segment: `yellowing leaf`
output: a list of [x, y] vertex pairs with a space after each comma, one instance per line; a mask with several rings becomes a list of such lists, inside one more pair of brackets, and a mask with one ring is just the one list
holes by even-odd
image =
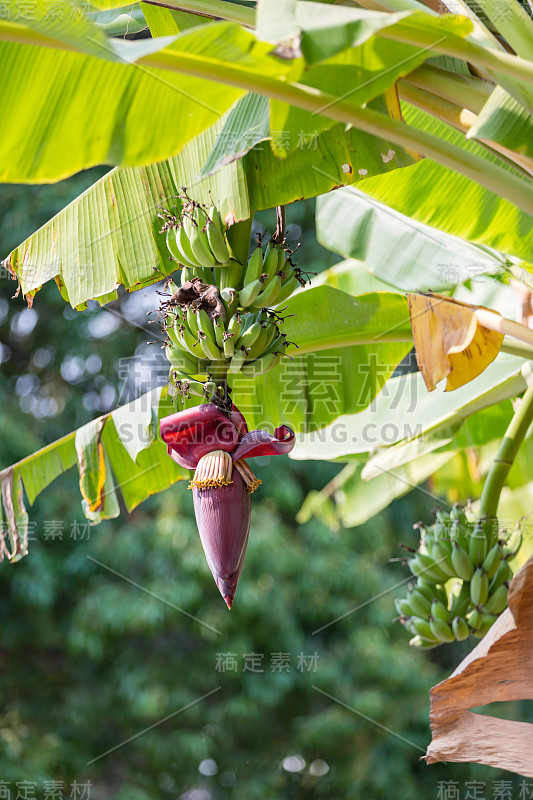
[[482, 373], [498, 354], [503, 340], [503, 335], [481, 325], [476, 316], [477, 308], [439, 295], [407, 294], [418, 366], [428, 391], [433, 391], [439, 381], [446, 377], [446, 391], [452, 391], [466, 384]]
[[104, 455], [104, 450], [101, 440], [102, 433], [107, 417], [103, 417], [89, 423], [78, 430], [76, 434], [76, 450], [78, 458], [79, 478], [80, 491], [89, 512], [97, 512], [102, 510], [104, 506], [104, 487], [106, 479], [106, 467]]

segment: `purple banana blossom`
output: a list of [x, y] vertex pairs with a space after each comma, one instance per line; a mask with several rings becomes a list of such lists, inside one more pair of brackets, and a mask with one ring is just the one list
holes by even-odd
[[251, 515], [251, 494], [260, 484], [244, 458], [288, 453], [294, 446], [294, 431], [283, 424], [271, 434], [264, 430], [249, 431], [244, 417], [234, 405], [229, 413], [224, 413], [216, 404], [206, 403], [163, 418], [160, 422], [161, 437], [166, 442], [168, 455], [184, 468], [196, 470], [189, 486], [192, 490], [196, 520], [206, 558], [216, 583], [228, 607], [231, 608], [243, 566], [249, 534]]

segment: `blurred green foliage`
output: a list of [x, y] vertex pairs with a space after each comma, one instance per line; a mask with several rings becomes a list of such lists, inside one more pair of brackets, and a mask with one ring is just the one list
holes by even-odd
[[[407, 496], [365, 526], [333, 533], [315, 519], [297, 526], [294, 515], [309, 491], [323, 486], [341, 467], [323, 462], [305, 463], [261, 458], [255, 465], [264, 485], [254, 496], [251, 540], [233, 611], [227, 612], [204, 559], [186, 486], [182, 484], [152, 499], [131, 514], [89, 529], [82, 518], [75, 472], [62, 476], [35, 503], [29, 555], [17, 564], [0, 566], [0, 704], [0, 778], [16, 797], [20, 781], [34, 783], [32, 798], [45, 798], [45, 781], [65, 782], [56, 798], [74, 796], [73, 782], [90, 783], [92, 800], [264, 800], [325, 798], [329, 800], [402, 797], [444, 798], [442, 782], [457, 781], [464, 798], [467, 780], [485, 781], [489, 798], [493, 781], [513, 776], [473, 765], [426, 766], [420, 759], [429, 740], [428, 689], [456, 666], [469, 645], [455, 645], [427, 655], [410, 651], [404, 631], [392, 622], [394, 586], [407, 578], [404, 568], [388, 560], [398, 556], [398, 541], [415, 544], [412, 524], [434, 504], [422, 491]], [[21, 299], [10, 301], [15, 283], [1, 281], [0, 306], [2, 357], [0, 428], [2, 468], [121, 401], [138, 386], [121, 368], [133, 354], [157, 365], [158, 345], [147, 346], [146, 311], [157, 304], [154, 290], [118, 300], [110, 310], [91, 309], [81, 315], [66, 309], [53, 284], [40, 291], [34, 312], [27, 312]], [[96, 178], [96, 171], [50, 187], [2, 187], [0, 194], [0, 248], [5, 253]], [[319, 247], [313, 235], [313, 202], [288, 209], [288, 221], [305, 244], [298, 262], [315, 272], [336, 260]], [[258, 223], [273, 225], [273, 215], [262, 214]]]

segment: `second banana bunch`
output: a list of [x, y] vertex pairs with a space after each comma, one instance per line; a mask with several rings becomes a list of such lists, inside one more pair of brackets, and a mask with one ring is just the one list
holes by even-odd
[[[168, 282], [169, 299], [162, 302], [160, 311], [167, 336], [165, 352], [171, 366], [170, 375], [171, 384], [183, 395], [193, 394], [209, 398], [221, 392], [216, 382], [238, 372], [251, 378], [261, 375], [280, 363], [288, 344], [286, 336], [281, 329], [283, 317], [272, 309], [290, 297], [298, 285], [306, 285], [301, 272], [291, 261], [291, 253], [283, 242], [269, 241], [264, 249], [260, 236], [245, 264], [236, 259], [227, 236], [227, 231], [216, 208], [205, 209], [187, 198], [176, 217], [167, 212], [166, 237], [168, 250], [180, 269], [180, 283]], [[249, 239], [245, 248], [249, 252]]]
[[420, 531], [421, 539], [418, 551], [408, 560], [407, 564], [416, 580], [408, 585], [406, 597], [394, 601], [400, 621], [412, 636], [409, 644], [420, 649], [430, 649], [446, 642], [466, 640], [471, 634], [479, 638], [483, 637], [506, 607], [509, 584], [513, 575], [509, 562], [517, 553], [522, 543], [522, 531], [519, 523], [509, 538], [500, 530], [496, 519], [481, 518], [476, 522], [470, 521], [459, 504], [455, 504], [449, 515], [440, 509], [435, 510], [435, 524], [427, 530], [420, 522], [413, 526]]

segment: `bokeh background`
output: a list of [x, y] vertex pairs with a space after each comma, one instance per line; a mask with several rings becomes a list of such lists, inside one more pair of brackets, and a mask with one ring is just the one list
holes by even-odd
[[[30, 554], [17, 564], [0, 564], [0, 798], [56, 800], [69, 797], [99, 800], [277, 800], [284, 798], [343, 800], [405, 798], [521, 800], [533, 796], [533, 782], [477, 765], [426, 765], [420, 759], [430, 738], [428, 716], [430, 687], [448, 675], [472, 645], [456, 644], [423, 654], [408, 648], [408, 636], [394, 619], [393, 587], [408, 576], [396, 562], [399, 541], [417, 546], [411, 524], [419, 519], [429, 520], [433, 499], [417, 489], [361, 527], [332, 531], [315, 518], [298, 525], [294, 519], [309, 491], [320, 488], [341, 469], [341, 465], [276, 458], [256, 465], [264, 484], [254, 496], [252, 527], [245, 568], [231, 614], [225, 609], [203, 555], [185, 482], [153, 498], [132, 513], [90, 528], [82, 516], [75, 469], [56, 480], [30, 510]], [[158, 305], [157, 286], [123, 297], [104, 310], [93, 306], [81, 314], [65, 306], [54, 284], [45, 286], [29, 310], [4, 271], [0, 283], [0, 469], [165, 379], [165, 362], [148, 312]], [[104, 173], [94, 169], [53, 186], [0, 186], [0, 253], [2, 257]], [[313, 273], [337, 262], [314, 238], [314, 202], [308, 201], [286, 209], [292, 237], [303, 242], [298, 263]], [[532, 716], [527, 703], [496, 709], [504, 717], [526, 719]], [[273, 227], [274, 214], [262, 213], [257, 224]]]

